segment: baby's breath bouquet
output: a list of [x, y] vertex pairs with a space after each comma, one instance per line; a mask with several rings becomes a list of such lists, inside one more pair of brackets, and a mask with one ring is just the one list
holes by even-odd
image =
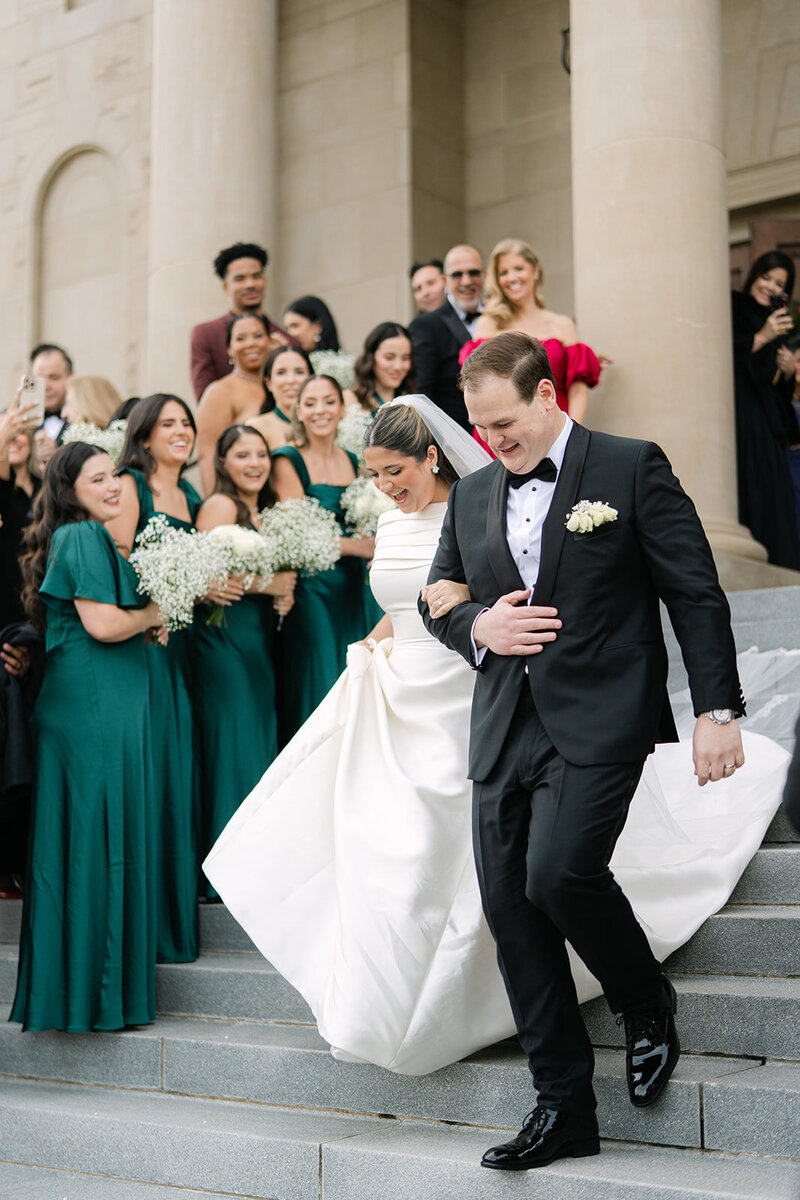
[[194, 606], [215, 586], [223, 582], [229, 573], [229, 555], [223, 543], [212, 539], [209, 534], [172, 527], [163, 515], [159, 514], [150, 519], [138, 537], [129, 561], [139, 577], [138, 591], [149, 596], [158, 606], [167, 630], [174, 631], [190, 626], [194, 616]]
[[354, 537], [374, 537], [377, 530], [378, 518], [397, 506], [375, 486], [371, 478], [359, 477], [346, 488], [341, 497], [341, 504], [349, 529]]
[[360, 467], [364, 467], [363, 448], [363, 443], [365, 432], [373, 417], [372, 413], [365, 410], [359, 406], [353, 406], [346, 411], [338, 426], [336, 437], [336, 444], [345, 450], [355, 454], [358, 458]]
[[[321, 507], [318, 501], [310, 497], [280, 501], [262, 512], [260, 534], [268, 549], [272, 571], [294, 571], [307, 576], [316, 574], [332, 568], [341, 556], [339, 541], [342, 534], [334, 513]], [[281, 616], [278, 626], [280, 630], [283, 620]]]
[[353, 387], [355, 382], [355, 357], [343, 351], [325, 350], [311, 351], [309, 357], [316, 375], [329, 375], [337, 381], [342, 389]]
[[119, 462], [125, 441], [127, 426], [127, 420], [114, 420], [104, 429], [90, 422], [82, 422], [66, 426], [64, 431], [63, 438], [63, 443], [81, 442], [93, 445], [108, 453], [115, 465]]
[[[273, 574], [272, 563], [269, 547], [257, 531], [233, 524], [219, 525], [205, 534], [210, 543], [221, 548], [226, 558], [227, 574], [240, 577], [244, 589], [248, 590], [256, 578], [260, 576], [262, 590], [270, 581]], [[218, 627], [222, 625], [224, 620], [224, 607], [216, 603], [206, 621], [207, 625]]]

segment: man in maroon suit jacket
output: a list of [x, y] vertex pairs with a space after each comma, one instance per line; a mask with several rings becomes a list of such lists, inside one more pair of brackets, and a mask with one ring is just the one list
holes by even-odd
[[[195, 326], [191, 334], [191, 375], [196, 397], [199, 400], [208, 384], [228, 374], [231, 370], [226, 341], [226, 327], [232, 315], [246, 312], [261, 313], [266, 283], [267, 252], [257, 244], [237, 243], [220, 251], [214, 262], [214, 269], [230, 302], [230, 310], [222, 316]], [[293, 342], [286, 331], [267, 317], [272, 347]]]

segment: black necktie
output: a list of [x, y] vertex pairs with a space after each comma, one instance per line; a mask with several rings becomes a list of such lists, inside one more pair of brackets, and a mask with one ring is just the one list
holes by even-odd
[[545, 457], [531, 470], [522, 474], [514, 474], [509, 471], [509, 487], [518, 488], [533, 479], [537, 478], [547, 482], [554, 482], [557, 478], [557, 468], [550, 458]]

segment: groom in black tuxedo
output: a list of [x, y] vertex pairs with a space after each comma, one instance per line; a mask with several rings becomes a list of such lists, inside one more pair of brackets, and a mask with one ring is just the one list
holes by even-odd
[[477, 669], [471, 724], [469, 774], [474, 783], [474, 846], [483, 902], [519, 1033], [538, 1090], [538, 1102], [515, 1140], [486, 1151], [483, 1166], [520, 1170], [599, 1151], [591, 1044], [580, 1014], [565, 943], [569, 942], [601, 984], [612, 1011], [625, 1015], [629, 1096], [637, 1107], [653, 1102], [665, 1086], [680, 1053], [674, 1022], [675, 994], [608, 865], [646, 758], [656, 742], [678, 740], [666, 692], [667, 665], [658, 598], [667, 606], [687, 667], [695, 712], [694, 761], [699, 783], [731, 776], [744, 762], [736, 716], [744, 714], [728, 608], [697, 513], [657, 445], [590, 432], [560, 412], [545, 348], [522, 333], [503, 333], [479, 346], [465, 362], [461, 378], [469, 417], [500, 460], [454, 485], [428, 582], [449, 579], [466, 583], [472, 598], [439, 619], [419, 601], [427, 629]]

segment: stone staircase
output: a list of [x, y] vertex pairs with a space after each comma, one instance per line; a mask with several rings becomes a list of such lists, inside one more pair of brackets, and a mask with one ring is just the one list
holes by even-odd
[[[684, 1054], [664, 1095], [650, 1110], [633, 1110], [627, 1099], [621, 1036], [602, 999], [583, 1009], [597, 1052], [597, 1085], [603, 1154], [517, 1175], [499, 1175], [477, 1166], [484, 1149], [517, 1125], [532, 1101], [528, 1070], [516, 1044], [508, 1041], [427, 1077], [404, 1077], [331, 1059], [300, 996], [261, 958], [221, 905], [201, 907], [201, 957], [196, 964], [158, 967], [158, 1022], [142, 1030], [92, 1035], [24, 1034], [5, 1022], [14, 987], [20, 902], [0, 903], [0, 1200], [216, 1200], [232, 1196], [263, 1200], [505, 1200], [531, 1196], [566, 1200], [800, 1200], [800, 841], [779, 813], [727, 906], [667, 963], [679, 996], [679, 1025]], [[800, 646], [800, 588], [767, 593], [741, 593], [732, 599], [739, 647]]]

